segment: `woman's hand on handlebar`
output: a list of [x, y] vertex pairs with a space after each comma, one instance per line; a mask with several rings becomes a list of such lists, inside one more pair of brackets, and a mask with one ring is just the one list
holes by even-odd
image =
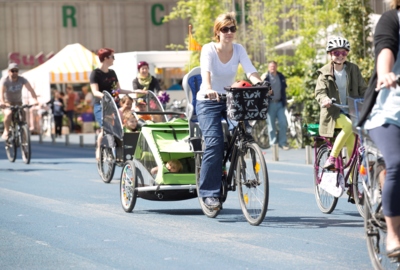
[[390, 73], [383, 74], [379, 76], [378, 75], [377, 86], [376, 91], [379, 91], [384, 88], [396, 87], [397, 84], [399, 84], [400, 76], [396, 76], [393, 72], [388, 72]]
[[218, 103], [220, 100], [220, 98], [217, 92], [211, 89], [207, 89], [206, 92], [206, 93], [205, 97], [210, 99], [211, 100], [216, 100]]
[[325, 98], [322, 102], [321, 107], [324, 108], [330, 108], [331, 104], [332, 104], [332, 100], [331, 99], [327, 97], [328, 98]]

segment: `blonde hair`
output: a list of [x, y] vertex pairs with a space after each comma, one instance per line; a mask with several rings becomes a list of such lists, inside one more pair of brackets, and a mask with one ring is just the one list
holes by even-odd
[[182, 164], [179, 160], [175, 159], [172, 159], [167, 162], [170, 166], [175, 168], [178, 171], [176, 172], [180, 172], [183, 168]]
[[231, 24], [232, 24], [237, 27], [237, 25], [235, 17], [236, 16], [234, 12], [229, 12], [220, 15], [217, 17], [214, 23], [214, 37], [213, 37], [218, 43], [220, 40], [219, 33], [221, 28], [222, 28]]
[[133, 102], [133, 98], [132, 98], [128, 95], [126, 95], [122, 97], [120, 101], [121, 104], [124, 104], [129, 100]]

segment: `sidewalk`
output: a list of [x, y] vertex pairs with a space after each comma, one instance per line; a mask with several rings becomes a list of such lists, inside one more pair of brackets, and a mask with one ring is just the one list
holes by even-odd
[[[53, 142], [51, 136], [42, 136], [42, 144], [46, 144], [48, 145], [55, 144], [59, 146], [63, 145], [67, 147], [82, 147], [95, 148], [95, 142], [97, 137], [95, 133], [80, 134], [74, 133], [75, 134], [64, 135], [60, 138], [55, 138], [55, 141]], [[283, 150], [279, 148], [277, 155], [278, 159], [276, 162], [274, 159], [274, 154], [272, 148], [267, 149], [262, 149], [262, 151], [265, 156], [267, 163], [292, 163], [312, 166], [306, 163], [307, 159], [306, 153], [306, 149], [297, 149]], [[31, 135], [31, 141], [35, 143], [40, 143], [40, 135]], [[310, 149], [311, 153], [311, 163], [314, 157], [314, 149]]]
[[95, 133], [89, 133], [81, 134], [73, 133], [75, 134], [70, 134], [64, 135], [63, 134], [61, 138], [55, 138], [53, 142], [53, 140], [51, 136], [44, 135], [44, 136], [35, 135], [31, 135], [31, 142], [46, 144], [55, 144], [59, 146], [62, 145], [67, 146], [84, 147], [88, 147], [95, 148], [95, 143], [97, 136]]

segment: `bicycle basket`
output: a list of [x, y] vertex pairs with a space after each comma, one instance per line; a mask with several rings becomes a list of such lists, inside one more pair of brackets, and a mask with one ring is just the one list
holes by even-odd
[[241, 120], [261, 120], [267, 118], [267, 113], [269, 101], [268, 92], [270, 89], [270, 87], [265, 87], [260, 86], [260, 87], [231, 88], [225, 88], [227, 91], [227, 114], [230, 119], [238, 121]]

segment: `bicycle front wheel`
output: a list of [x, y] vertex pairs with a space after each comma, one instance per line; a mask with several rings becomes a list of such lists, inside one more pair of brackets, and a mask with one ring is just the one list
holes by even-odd
[[269, 141], [268, 128], [266, 122], [266, 120], [258, 120], [252, 128], [252, 134], [254, 141], [258, 144], [260, 148], [265, 149], [269, 148], [270, 146]]
[[11, 162], [15, 162], [16, 158], [16, 150], [17, 146], [15, 140], [15, 136], [14, 132], [12, 128], [10, 128], [9, 131], [8, 139], [5, 142], [5, 148], [8, 160]]
[[255, 143], [249, 143], [244, 146], [243, 151], [238, 158], [238, 161], [236, 169], [236, 182], [238, 191], [239, 199], [243, 214], [249, 223], [256, 226], [260, 224], [264, 219], [267, 211], [269, 198], [269, 181], [266, 163], [260, 147]]
[[100, 157], [98, 162], [99, 162], [98, 166], [100, 175], [104, 183], [110, 183], [114, 175], [115, 168], [116, 164], [115, 163], [115, 159], [113, 153], [112, 148], [100, 146]]
[[329, 156], [329, 151], [327, 145], [322, 145], [318, 150], [317, 155], [314, 166], [314, 187], [315, 185], [314, 191], [317, 204], [318, 208], [325, 214], [329, 214], [335, 209], [338, 199], [323, 189], [319, 185], [321, 180], [322, 174], [324, 171], [323, 167], [325, 163]]
[[127, 160], [122, 169], [120, 185], [120, 195], [122, 208], [123, 208], [125, 212], [132, 212], [133, 209], [135, 205], [137, 197], [137, 189], [136, 191], [137, 186], [136, 167], [133, 161], [129, 160]]
[[29, 164], [31, 159], [31, 149], [30, 134], [28, 128], [29, 127], [25, 124], [20, 126], [20, 143], [22, 158], [25, 164]]

